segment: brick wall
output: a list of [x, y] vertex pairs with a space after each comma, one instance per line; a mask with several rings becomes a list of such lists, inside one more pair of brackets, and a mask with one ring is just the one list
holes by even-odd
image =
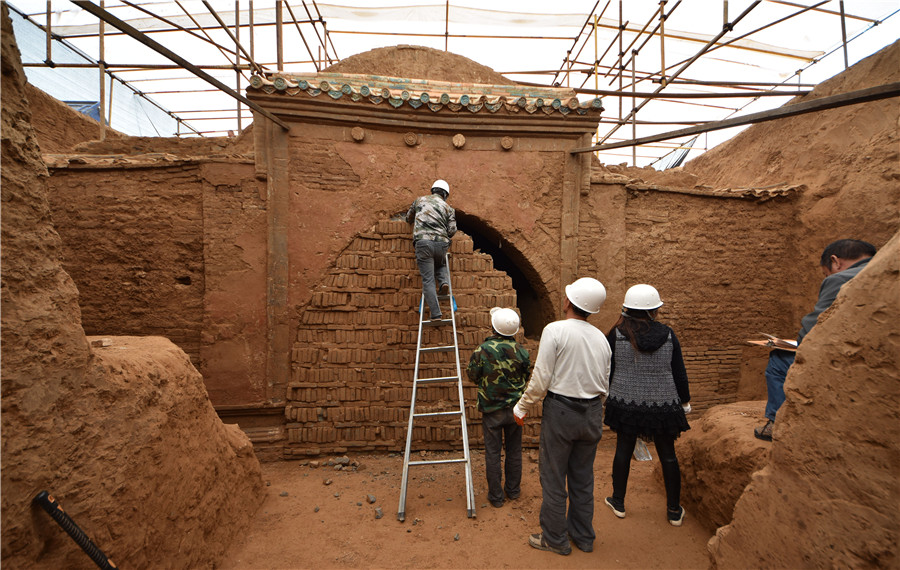
[[51, 205], [54, 221], [63, 242], [63, 265], [78, 286], [83, 328], [88, 335], [158, 335], [167, 337], [184, 350], [196, 365], [199, 360], [204, 298], [203, 231], [203, 212], [199, 170], [196, 165], [179, 165], [161, 168], [128, 168], [93, 170], [57, 170], [49, 180]]
[[[322, 280], [308, 304], [298, 308], [299, 323], [292, 353], [292, 377], [287, 396], [286, 416], [288, 437], [286, 455], [301, 455], [352, 450], [402, 450], [405, 444], [416, 353], [421, 283], [406, 221], [382, 221], [370, 232], [357, 235]], [[494, 306], [515, 307], [515, 291], [507, 274], [493, 269], [490, 256], [473, 251], [471, 238], [458, 232], [451, 247], [450, 267], [453, 292], [458, 306], [457, 319], [460, 365], [464, 380], [464, 397], [470, 440], [481, 441], [481, 431], [476, 389], [465, 377], [465, 367], [473, 350], [490, 334], [489, 309]], [[461, 448], [461, 426], [458, 420], [417, 419], [413, 434], [413, 450]], [[422, 385], [417, 391], [417, 412], [454, 410], [459, 406], [456, 385]], [[420, 377], [441, 377], [455, 375], [453, 353], [422, 354], [420, 362]], [[447, 326], [423, 328], [423, 346], [451, 345], [452, 328]], [[533, 422], [525, 437], [535, 442], [537, 425]]]
[[760, 332], [792, 336], [797, 326], [789, 301], [791, 296], [792, 268], [799, 265], [792, 235], [800, 225], [796, 219], [796, 211], [790, 199], [761, 201], [663, 192], [627, 191], [624, 220], [624, 270], [622, 290], [610, 295], [615, 306], [620, 306], [627, 287], [639, 283], [649, 283], [658, 289], [664, 303], [659, 319], [673, 328], [681, 342], [692, 393], [693, 408], [701, 410], [717, 404], [736, 401], [746, 339], [759, 337]]
[[53, 168], [49, 183], [53, 219], [63, 243], [63, 264], [78, 287], [83, 328], [88, 335], [141, 336], [156, 335], [168, 338], [186, 352], [205, 379], [209, 393], [215, 404], [251, 404], [267, 401], [265, 356], [266, 211], [265, 182], [256, 181], [252, 162], [229, 159], [215, 161], [159, 160], [158, 154], [118, 158], [118, 167], [105, 157], [84, 156], [66, 166]]

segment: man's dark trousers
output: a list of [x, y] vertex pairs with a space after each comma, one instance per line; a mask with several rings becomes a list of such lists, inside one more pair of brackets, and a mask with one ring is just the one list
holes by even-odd
[[[482, 414], [482, 423], [484, 435], [485, 455], [485, 468], [488, 485], [488, 499], [492, 502], [504, 502], [504, 494], [513, 499], [517, 498], [521, 492], [522, 456], [522, 427], [516, 424], [512, 409], [511, 407]], [[501, 468], [501, 447], [505, 447], [505, 469]], [[502, 475], [505, 470], [505, 475], [505, 487], [502, 482]]]
[[596, 536], [592, 524], [594, 508], [594, 461], [598, 444], [602, 434], [602, 398], [597, 398], [580, 406], [580, 411], [557, 399], [544, 398], [540, 442], [540, 476], [543, 500], [540, 515], [540, 523], [545, 541], [552, 546], [562, 548], [568, 546], [568, 535], [579, 545], [593, 545]]

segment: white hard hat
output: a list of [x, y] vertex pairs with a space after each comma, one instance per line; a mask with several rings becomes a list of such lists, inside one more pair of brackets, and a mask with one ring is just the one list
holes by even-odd
[[656, 309], [663, 305], [658, 292], [653, 286], [645, 284], [637, 284], [628, 289], [625, 295], [623, 306], [625, 308], [632, 309], [651, 310]]
[[507, 308], [493, 307], [490, 312], [491, 316], [491, 322], [493, 327], [496, 332], [504, 336], [513, 336], [519, 331], [520, 320], [518, 315], [514, 310]]
[[447, 196], [450, 192], [449, 185], [446, 181], [442, 179], [437, 179], [432, 185], [432, 190], [436, 188], [440, 189], [444, 191]]
[[577, 279], [577, 280], [571, 284], [566, 286], [565, 290], [568, 300], [576, 307], [589, 313], [597, 313], [605, 301], [606, 297], [606, 290], [602, 283], [595, 279], [587, 277]]

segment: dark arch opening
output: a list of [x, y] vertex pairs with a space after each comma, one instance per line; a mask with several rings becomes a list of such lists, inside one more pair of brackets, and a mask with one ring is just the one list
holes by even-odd
[[529, 339], [538, 340], [544, 327], [554, 319], [553, 307], [542, 281], [527, 259], [498, 232], [478, 217], [456, 210], [457, 225], [458, 229], [471, 237], [476, 250], [491, 256], [494, 268], [509, 275], [516, 293], [517, 306], [521, 315], [524, 336]]

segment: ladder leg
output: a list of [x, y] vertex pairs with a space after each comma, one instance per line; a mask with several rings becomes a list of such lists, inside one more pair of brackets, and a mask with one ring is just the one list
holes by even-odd
[[[406, 439], [398, 515], [398, 520], [404, 522], [405, 514], [409, 466], [433, 463], [465, 463], [465, 477], [467, 512], [468, 518], [474, 518], [476, 514], [470, 450], [469, 446], [467, 425], [456, 319], [457, 306], [449, 278], [449, 257], [445, 254], [445, 264], [448, 274], [450, 319], [443, 319], [439, 324], [429, 320], [429, 325], [452, 323], [453, 346], [423, 348], [422, 343], [425, 320], [425, 301], [424, 292], [421, 298], [413, 385]], [[459, 403], [458, 412], [421, 413], [417, 415], [425, 416], [459, 415], [460, 419], [463, 453], [463, 459], [427, 461], [410, 461], [416, 405], [417, 389], [419, 382], [449, 381], [456, 380]], [[431, 377], [424, 379], [419, 378], [420, 357], [423, 352], [438, 351], [448, 351], [452, 348], [455, 359], [455, 377], [437, 378]]]
[[402, 523], [405, 519], [405, 508], [407, 491], [409, 466], [414, 417], [416, 401], [419, 366], [419, 359], [421, 348], [422, 333], [424, 314], [424, 293], [420, 301], [420, 309], [416, 355], [411, 399], [405, 448], [400, 495], [397, 518]]
[[[456, 319], [457, 306], [454, 298], [451, 282], [449, 291], [450, 301], [450, 310], [452, 322], [454, 351], [455, 357], [457, 384], [460, 410], [461, 430], [465, 468], [465, 478], [467, 501], [467, 517], [476, 518], [471, 456], [469, 447], [467, 421], [465, 405], [460, 357], [459, 352]], [[445, 256], [445, 263], [449, 273], [449, 256]]]

